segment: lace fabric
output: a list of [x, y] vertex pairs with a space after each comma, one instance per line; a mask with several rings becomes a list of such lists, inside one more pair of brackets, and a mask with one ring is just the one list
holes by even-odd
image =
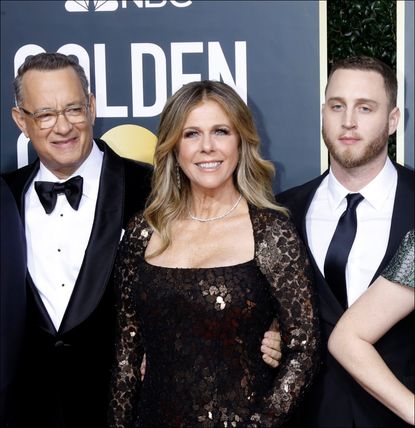
[[[113, 373], [109, 421], [110, 427], [279, 427], [290, 415], [310, 383], [317, 367], [318, 323], [313, 294], [310, 269], [305, 250], [291, 222], [285, 217], [271, 210], [260, 210], [250, 206], [250, 214], [254, 232], [255, 258], [251, 261], [233, 266], [193, 269], [156, 267], [146, 262], [143, 257], [152, 231], [140, 214], [132, 219], [126, 232], [116, 261], [117, 308], [118, 336], [116, 346], [116, 362]], [[282, 359], [277, 369], [270, 368], [262, 360], [260, 349], [261, 341], [273, 318], [278, 318], [282, 337]], [[146, 378], [141, 383], [139, 369], [144, 351], [147, 356]]]
[[415, 256], [415, 230], [413, 229], [407, 232], [398, 249], [395, 255], [383, 273], [382, 276], [393, 282], [413, 288], [415, 288], [414, 260]]

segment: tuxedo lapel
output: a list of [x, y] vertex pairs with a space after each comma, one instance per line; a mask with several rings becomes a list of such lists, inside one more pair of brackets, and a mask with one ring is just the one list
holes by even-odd
[[20, 212], [22, 220], [24, 224], [25, 210], [25, 196], [28, 189], [31, 183], [34, 179], [39, 169], [40, 163], [38, 159], [36, 161], [20, 169], [4, 175], [4, 178], [9, 186], [14, 196]]
[[52, 321], [42, 300], [32, 279], [29, 272], [27, 272], [27, 283], [29, 288], [31, 292], [30, 295], [37, 309], [34, 316], [36, 320], [38, 327], [52, 335], [56, 335], [57, 331]]
[[[18, 205], [23, 224], [25, 226], [25, 196], [30, 185], [34, 179], [39, 169], [40, 162], [38, 158], [36, 161], [18, 170], [4, 176], [15, 198]], [[56, 335], [56, 330], [38, 292], [29, 272], [27, 272], [27, 285], [31, 292], [29, 295], [33, 300], [33, 304], [37, 307], [36, 318], [39, 327], [45, 331], [53, 335]]]
[[71, 329], [86, 319], [96, 307], [104, 293], [111, 276], [116, 253], [120, 239], [122, 227], [124, 204], [124, 166], [121, 159], [105, 145], [104, 150], [104, 156], [97, 203], [92, 231], [81, 268], [70, 301], [59, 329], [59, 333], [63, 333]]

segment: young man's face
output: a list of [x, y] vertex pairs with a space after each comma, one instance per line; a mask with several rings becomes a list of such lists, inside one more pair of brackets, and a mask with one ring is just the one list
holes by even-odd
[[382, 77], [378, 72], [344, 69], [338, 69], [332, 75], [326, 91], [325, 103], [322, 108], [323, 122], [323, 138], [331, 156], [331, 160], [344, 168], [355, 168], [381, 159], [385, 160], [387, 155], [387, 144], [388, 136], [396, 130], [399, 117], [399, 111], [396, 107], [390, 111], [389, 102]]

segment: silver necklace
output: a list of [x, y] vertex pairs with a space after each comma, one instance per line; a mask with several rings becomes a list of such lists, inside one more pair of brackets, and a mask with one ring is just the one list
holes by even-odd
[[236, 202], [228, 211], [223, 214], [219, 216], [208, 218], [200, 218], [195, 216], [191, 214], [190, 209], [188, 212], [189, 217], [193, 220], [201, 222], [208, 222], [222, 219], [232, 213], [236, 208], [240, 202], [242, 198], [242, 194], [241, 194]]

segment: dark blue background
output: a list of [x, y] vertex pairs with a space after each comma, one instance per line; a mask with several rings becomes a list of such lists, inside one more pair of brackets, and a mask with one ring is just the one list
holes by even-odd
[[[14, 56], [20, 47], [27, 44], [37, 44], [47, 51], [56, 51], [62, 46], [69, 43], [79, 44], [88, 51], [91, 68], [91, 90], [95, 93], [94, 44], [106, 44], [107, 105], [127, 105], [129, 118], [97, 118], [95, 136], [100, 136], [114, 126], [131, 123], [143, 126], [156, 133], [159, 117], [143, 118], [132, 117], [131, 70], [131, 43], [153, 43], [161, 47], [167, 59], [167, 96], [171, 95], [170, 42], [203, 42], [204, 50], [203, 54], [185, 54], [183, 61], [184, 73], [201, 73], [202, 79], [208, 78], [208, 42], [215, 41], [220, 43], [232, 74], [235, 79], [234, 52], [235, 41], [247, 41], [247, 76], [248, 104], [253, 111], [262, 140], [264, 157], [272, 160], [277, 167], [277, 176], [274, 187], [276, 191], [304, 182], [320, 173], [320, 136], [319, 1], [194, 1], [189, 7], [177, 8], [168, 2], [163, 8], [139, 8], [131, 1], [124, 10], [120, 3], [117, 11], [105, 12], [90, 11], [83, 13], [65, 11], [65, 1], [1, 1], [1, 89], [2, 97], [1, 120], [1, 172], [17, 168], [16, 141], [20, 134], [10, 116], [13, 99], [11, 84], [14, 74]], [[145, 65], [146, 102], [151, 104], [154, 99], [153, 61], [147, 57]], [[32, 151], [29, 160], [34, 156]]]

